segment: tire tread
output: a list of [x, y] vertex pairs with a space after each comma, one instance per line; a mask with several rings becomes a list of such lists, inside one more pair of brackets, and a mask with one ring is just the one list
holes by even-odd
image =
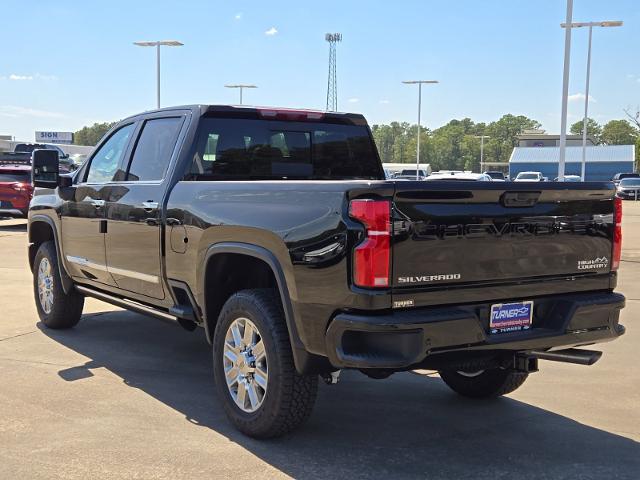
[[[223, 307], [217, 324], [214, 339], [225, 334], [223, 330], [225, 323], [223, 319], [233, 311], [248, 303], [252, 304], [261, 314], [270, 331], [279, 360], [280, 372], [270, 372], [270, 376], [276, 374], [281, 383], [280, 390], [280, 400], [275, 411], [269, 412], [267, 421], [258, 421], [254, 418], [245, 418], [225, 401], [225, 411], [239, 430], [253, 438], [271, 438], [285, 435], [306, 421], [312, 412], [318, 389], [318, 378], [314, 375], [301, 375], [295, 369], [289, 336], [280, 299], [274, 289], [251, 289], [237, 292], [229, 298]], [[219, 386], [219, 396], [229, 394]]]
[[[56, 247], [53, 241], [46, 241], [40, 245], [35, 257], [34, 262], [33, 284], [36, 307], [40, 319], [45, 326], [52, 329], [68, 329], [73, 327], [80, 321], [84, 304], [84, 296], [79, 293], [74, 289], [67, 293], [64, 292], [61, 284], [59, 266]], [[54, 302], [52, 310], [48, 315], [42, 310], [38, 296], [37, 279], [37, 275], [40, 259], [45, 256], [49, 261], [51, 265], [53, 276], [53, 288]]]

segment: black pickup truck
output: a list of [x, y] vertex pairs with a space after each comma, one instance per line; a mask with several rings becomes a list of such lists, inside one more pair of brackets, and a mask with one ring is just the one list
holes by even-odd
[[122, 120], [105, 136], [86, 163], [74, 174], [59, 175], [57, 155], [42, 149], [33, 154], [33, 180], [37, 188], [29, 210], [29, 260], [33, 272], [35, 301], [41, 321], [49, 328], [71, 328], [80, 320], [86, 295], [144, 314], [175, 321], [190, 331], [202, 326], [212, 349], [215, 385], [228, 417], [243, 433], [261, 438], [281, 435], [303, 422], [311, 413], [319, 378], [335, 383], [340, 369], [357, 369], [375, 379], [418, 368], [438, 370], [443, 380], [455, 391], [470, 398], [503, 395], [519, 387], [542, 359], [591, 365], [601, 352], [574, 348], [612, 340], [625, 332], [618, 320], [626, 299], [614, 291], [621, 247], [621, 207], [611, 183], [387, 181], [369, 129], [362, 115], [297, 110], [219, 106], [190, 106], [156, 110]]

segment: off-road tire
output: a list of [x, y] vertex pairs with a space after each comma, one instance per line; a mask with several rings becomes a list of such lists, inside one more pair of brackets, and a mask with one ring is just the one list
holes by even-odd
[[[216, 325], [213, 342], [213, 356], [214, 376], [217, 394], [228, 417], [238, 430], [253, 438], [269, 438], [281, 436], [293, 430], [305, 422], [310, 415], [317, 395], [318, 375], [300, 375], [295, 369], [289, 336], [279, 295], [272, 289], [252, 289], [240, 291], [232, 295], [223, 306]], [[226, 332], [233, 321], [239, 318], [247, 318], [257, 327], [265, 347], [269, 374], [266, 393], [263, 401], [256, 411], [248, 413], [240, 409], [233, 399], [227, 385], [223, 363], [223, 352]]]
[[485, 370], [477, 376], [466, 376], [454, 370], [443, 370], [439, 372], [442, 379], [449, 387], [457, 393], [463, 396], [473, 398], [488, 398], [501, 396], [512, 392], [521, 386], [527, 378], [528, 374], [511, 370], [495, 368]]
[[[74, 289], [65, 294], [63, 289], [61, 283], [56, 247], [53, 241], [47, 241], [40, 245], [34, 260], [33, 275], [33, 281], [34, 295], [37, 311], [41, 322], [47, 327], [53, 329], [65, 329], [72, 328], [80, 321], [84, 304], [84, 296], [80, 294]], [[46, 259], [50, 266], [51, 276], [51, 291], [53, 295], [53, 301], [49, 312], [45, 312], [42, 305], [39, 297], [38, 280], [38, 275], [41, 262]]]

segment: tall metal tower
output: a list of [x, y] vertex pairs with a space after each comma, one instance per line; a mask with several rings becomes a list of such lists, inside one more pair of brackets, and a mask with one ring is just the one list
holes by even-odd
[[337, 82], [336, 59], [336, 43], [342, 40], [342, 33], [328, 33], [325, 35], [325, 39], [329, 44], [329, 67], [327, 91], [326, 108], [327, 111], [337, 111]]

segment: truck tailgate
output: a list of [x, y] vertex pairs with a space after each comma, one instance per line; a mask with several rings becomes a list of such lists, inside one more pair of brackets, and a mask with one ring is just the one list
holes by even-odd
[[525, 279], [579, 275], [611, 272], [614, 196], [613, 185], [608, 183], [537, 183], [432, 181], [428, 182], [397, 182], [394, 196], [392, 270], [392, 287], [397, 294], [405, 288], [474, 285]]

